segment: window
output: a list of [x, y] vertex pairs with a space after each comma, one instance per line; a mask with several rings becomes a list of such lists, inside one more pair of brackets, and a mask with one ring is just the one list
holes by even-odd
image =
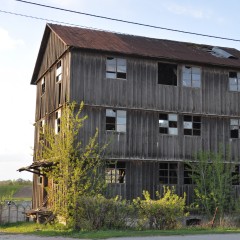
[[105, 171], [105, 175], [106, 183], [125, 183], [126, 181], [125, 177], [126, 173], [126, 166], [125, 162], [118, 162], [114, 163], [107, 163], [107, 165]]
[[56, 111], [55, 116], [55, 134], [58, 134], [60, 131], [61, 117], [61, 110], [57, 110], [59, 111]]
[[58, 82], [62, 80], [62, 61], [61, 60], [57, 63], [56, 76], [56, 82]]
[[240, 138], [240, 119], [230, 119], [230, 137], [233, 138]]
[[126, 79], [126, 59], [119, 58], [107, 57], [106, 62], [106, 78], [122, 79]]
[[120, 110], [106, 109], [106, 130], [120, 132], [126, 132], [126, 111]]
[[231, 91], [235, 91], [240, 92], [240, 72], [229, 72], [229, 90]]
[[163, 134], [178, 135], [178, 128], [177, 124], [178, 118], [177, 114], [161, 114], [163, 113], [159, 114], [159, 132]]
[[201, 86], [201, 69], [199, 67], [183, 66], [182, 76], [182, 80], [183, 86], [188, 87], [200, 88]]
[[162, 63], [158, 63], [158, 84], [169, 85], [177, 86], [177, 65], [173, 64]]
[[184, 115], [184, 123], [183, 121], [184, 135], [200, 136], [201, 134], [201, 117], [199, 116]]
[[43, 77], [41, 83], [41, 94], [42, 96], [45, 92], [45, 77]]
[[37, 183], [38, 185], [42, 185], [43, 181], [43, 176], [39, 175], [37, 178]]
[[159, 166], [159, 180], [160, 184], [177, 184], [178, 182], [178, 164], [176, 163], [160, 163]]
[[191, 166], [187, 164], [184, 164], [184, 184], [193, 184], [193, 178], [192, 180], [193, 170], [191, 168]]
[[39, 128], [40, 126], [39, 131], [39, 140], [43, 140], [44, 136], [45, 128], [45, 120], [44, 119], [40, 121], [40, 125]]
[[233, 178], [232, 181], [232, 185], [240, 185], [240, 165], [235, 165], [234, 167], [233, 165], [232, 178]]

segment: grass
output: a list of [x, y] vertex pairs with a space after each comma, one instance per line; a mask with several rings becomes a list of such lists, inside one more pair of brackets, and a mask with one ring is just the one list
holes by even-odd
[[0, 202], [4, 200], [4, 199], [8, 200], [12, 200], [25, 201], [31, 200], [31, 198], [13, 198], [13, 195], [18, 191], [25, 186], [27, 186], [31, 185], [31, 182], [20, 183], [16, 182], [8, 181], [0, 181]]
[[11, 196], [16, 192], [23, 186], [20, 185], [0, 185], [0, 197], [3, 196]]
[[77, 238], [96, 239], [101, 239], [115, 237], [121, 237], [154, 236], [159, 236], [182, 235], [187, 235], [206, 234], [223, 233], [221, 234], [228, 233], [240, 233], [240, 229], [232, 228], [217, 228], [211, 229], [209, 228], [195, 227], [173, 230], [142, 230], [144, 231], [136, 230], [110, 230], [102, 231], [104, 230], [98, 231], [74, 231], [70, 229], [67, 229], [61, 225], [41, 225], [34, 223], [13, 223], [11, 224], [0, 225], [0, 232], [12, 233], [31, 234], [43, 236], [61, 236]]

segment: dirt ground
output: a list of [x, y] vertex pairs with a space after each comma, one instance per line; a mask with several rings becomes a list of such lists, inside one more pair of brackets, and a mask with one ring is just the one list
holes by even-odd
[[[239, 240], [240, 238], [240, 234], [210, 234], [212, 235], [207, 235], [177, 236], [169, 236], [149, 237], [135, 237], [125, 238], [127, 237], [121, 238], [112, 238], [107, 240], [227, 240]], [[16, 235], [10, 234], [6, 234], [0, 233], [0, 240], [74, 240], [74, 238], [56, 237], [40, 237], [31, 235], [15, 234]], [[80, 239], [78, 240], [82, 240], [84, 239]]]

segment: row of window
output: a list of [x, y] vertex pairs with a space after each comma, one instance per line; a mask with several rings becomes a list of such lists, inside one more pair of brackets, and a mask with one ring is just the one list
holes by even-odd
[[[119, 79], [127, 79], [127, 63], [126, 59], [122, 58], [106, 57], [106, 78]], [[162, 63], [158, 63], [158, 84], [178, 86], [177, 75], [177, 70], [178, 66], [176, 64]], [[201, 87], [201, 68], [194, 66], [182, 66], [182, 85], [186, 87], [199, 88]], [[240, 72], [235, 72], [231, 71], [229, 74], [229, 90], [232, 91], [240, 92]], [[61, 60], [57, 63], [56, 72], [56, 83], [59, 83], [62, 79], [62, 62]], [[45, 77], [43, 77], [41, 83], [41, 96], [45, 93], [46, 88]]]
[[[176, 135], [178, 135], [178, 115], [176, 114], [159, 114], [159, 132], [163, 134]], [[200, 136], [201, 134], [201, 117], [199, 116], [184, 115], [183, 118], [183, 131], [184, 135]]]
[[[120, 58], [107, 57], [106, 62], [106, 78], [121, 79], [127, 79], [127, 64], [126, 59]], [[178, 86], [177, 68], [178, 68], [177, 64], [162, 63], [158, 63], [158, 84], [169, 85]], [[186, 66], [186, 65], [182, 67], [182, 74], [181, 78], [182, 80], [182, 84], [184, 87], [201, 88], [202, 83], [201, 68], [196, 66]], [[234, 72], [230, 71], [229, 74], [229, 91], [235, 91], [240, 92], [240, 72]]]
[[[125, 183], [126, 181], [126, 163], [124, 162], [117, 162], [113, 163], [108, 163], [105, 169], [105, 177], [106, 183]], [[178, 163], [174, 163], [162, 162], [160, 163], [159, 164], [159, 183], [162, 184], [178, 184], [179, 174], [179, 172]], [[194, 183], [192, 179], [192, 175], [193, 173], [189, 165], [185, 164], [184, 163], [183, 174], [183, 183], [186, 184], [194, 184]], [[235, 185], [239, 185], [240, 183], [240, 166], [236, 165], [231, 174], [235, 177], [232, 184]]]
[[[126, 133], [127, 115], [126, 111], [122, 110], [106, 109], [106, 131], [113, 131], [121, 133]], [[178, 114], [171, 114], [159, 113], [159, 134], [178, 135], [179, 130], [178, 125]], [[200, 116], [183, 115], [183, 134], [191, 136], [201, 136], [201, 124], [202, 124]], [[240, 138], [240, 119], [230, 119], [230, 138]], [[61, 109], [55, 112], [55, 132], [57, 135], [60, 131], [61, 113]], [[45, 120], [40, 121], [40, 128], [44, 129]]]

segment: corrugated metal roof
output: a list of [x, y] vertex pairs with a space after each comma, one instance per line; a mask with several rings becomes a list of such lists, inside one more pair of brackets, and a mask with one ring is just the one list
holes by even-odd
[[220, 66], [231, 68], [240, 68], [240, 51], [233, 48], [217, 47], [217, 49], [221, 49], [235, 57], [236, 58], [225, 58], [217, 56], [215, 52], [210, 53], [214, 46], [205, 45], [183, 42], [150, 38], [139, 36], [129, 35], [83, 28], [59, 25], [55, 24], [47, 24], [43, 37], [38, 56], [32, 78], [31, 84], [36, 84], [37, 78], [42, 60], [43, 54], [44, 54], [50, 31], [54, 31], [64, 43], [68, 46], [84, 49], [99, 51], [109, 52], [113, 53], [124, 54], [162, 59], [186, 63], [199, 64], [204, 64]]
[[240, 68], [240, 52], [237, 50], [232, 48], [218, 47], [237, 58], [222, 58], [216, 56], [205, 50], [215, 47], [213, 46], [204, 45], [182, 42], [150, 38], [138, 36], [115, 33], [89, 29], [51, 24], [49, 24], [49, 27], [69, 46], [86, 49], [90, 49], [100, 51], [104, 51], [149, 57], [168, 59], [206, 64], [226, 66]]

